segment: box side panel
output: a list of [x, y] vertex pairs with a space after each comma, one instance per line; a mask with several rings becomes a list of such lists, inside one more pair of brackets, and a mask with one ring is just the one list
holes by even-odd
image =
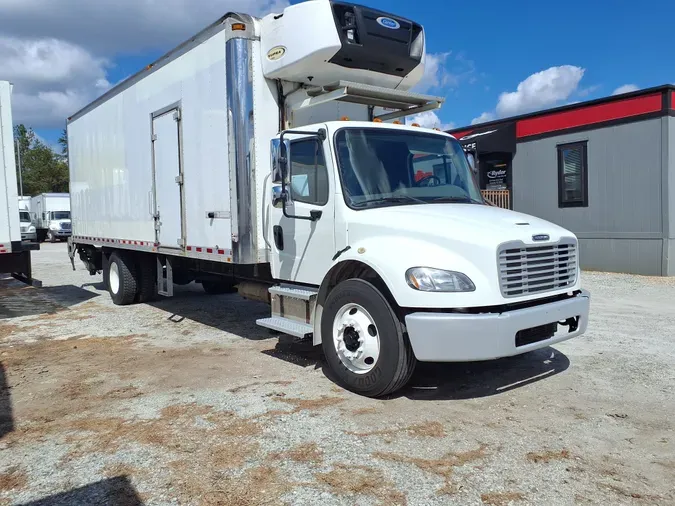
[[13, 127], [11, 105], [11, 84], [5, 81], [0, 81], [0, 163], [3, 169], [2, 188], [0, 188], [0, 244], [5, 245], [14, 241], [21, 241], [20, 225], [19, 221], [17, 180], [13, 136]]
[[71, 181], [71, 200], [73, 223], [73, 235], [154, 242], [155, 238], [153, 177], [152, 114], [177, 105], [181, 108], [180, 136], [184, 182], [183, 189], [184, 215], [187, 245], [231, 248], [231, 229], [229, 219], [208, 219], [207, 212], [229, 209], [229, 188], [226, 127], [225, 34], [220, 32], [72, 122], [68, 125]]
[[70, 211], [70, 194], [63, 194], [61, 195], [44, 195], [44, 203], [45, 211]]

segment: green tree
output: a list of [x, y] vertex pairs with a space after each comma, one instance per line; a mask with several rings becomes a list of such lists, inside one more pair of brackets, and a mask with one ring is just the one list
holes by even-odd
[[58, 142], [61, 147], [61, 155], [66, 158], [68, 157], [68, 148], [67, 129], [63, 129], [61, 136], [59, 137]]
[[14, 130], [15, 138], [19, 147], [18, 152], [21, 156], [21, 165], [24, 195], [33, 195], [50, 192], [69, 192], [69, 174], [68, 167], [61, 155], [56, 153], [39, 139], [32, 129], [21, 124], [16, 126]]

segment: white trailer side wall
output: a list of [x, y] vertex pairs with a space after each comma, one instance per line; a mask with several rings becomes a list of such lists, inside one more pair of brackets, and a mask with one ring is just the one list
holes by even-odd
[[106, 101], [71, 121], [68, 125], [73, 235], [91, 237], [154, 242], [155, 238], [154, 221], [152, 217], [153, 197], [152, 114], [175, 104], [181, 107], [182, 162], [184, 177], [184, 224], [186, 245], [231, 247], [231, 224], [229, 219], [208, 219], [206, 213], [210, 211], [229, 211], [230, 183], [229, 179], [226, 86], [226, 31], [220, 31]]
[[13, 127], [11, 105], [11, 84], [6, 81], [0, 81], [0, 163], [4, 175], [1, 180], [0, 195], [0, 244], [6, 246], [15, 241], [21, 241], [18, 205], [18, 195], [14, 145], [13, 138]]

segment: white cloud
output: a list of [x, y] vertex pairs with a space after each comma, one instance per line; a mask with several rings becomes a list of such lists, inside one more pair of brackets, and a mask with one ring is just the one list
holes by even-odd
[[0, 31], [0, 79], [9, 80], [15, 85], [12, 99], [15, 122], [22, 122], [35, 128], [63, 128], [67, 117], [107, 90], [110, 86], [107, 73], [117, 55], [128, 53], [139, 53], [149, 50], [167, 51], [230, 11], [244, 12], [255, 15], [281, 11], [289, 4], [288, 0], [203, 0], [199, 2], [188, 0], [59, 0], [1, 0], [0, 5], [0, 18], [3, 22]]
[[261, 15], [271, 12], [279, 12], [290, 3], [286, 0], [161, 0], [58, 0], [5, 0], [0, 3], [0, 17], [3, 21], [3, 33], [24, 37], [35, 37], [38, 33], [43, 37], [55, 38], [72, 42], [98, 54], [111, 55], [121, 52], [139, 52], [151, 49], [165, 50], [186, 39], [230, 11]]
[[0, 67], [3, 79], [11, 81], [14, 85], [12, 101], [14, 122], [25, 123], [36, 128], [64, 128], [66, 117], [109, 88], [110, 84], [106, 78], [106, 68], [110, 65], [107, 59], [95, 57], [82, 47], [58, 39], [21, 39], [14, 37], [0, 36]]
[[436, 113], [432, 111], [426, 111], [414, 116], [407, 118], [406, 121], [407, 124], [416, 123], [422, 127], [429, 128], [438, 128], [444, 131], [454, 128], [455, 124], [451, 122], [449, 123], [443, 123]]
[[569, 65], [553, 67], [531, 75], [518, 85], [516, 91], [501, 93], [496, 109], [497, 114], [502, 117], [520, 114], [553, 106], [564, 100], [568, 99], [577, 89], [585, 71], [583, 68]]
[[426, 93], [434, 89], [438, 89], [447, 86], [456, 84], [456, 78], [446, 69], [447, 60], [451, 53], [426, 53], [425, 62], [424, 74], [419, 83], [413, 89], [420, 93]]
[[612, 94], [613, 95], [617, 95], [625, 93], [627, 93], [639, 90], [638, 86], [634, 84], [626, 84], [617, 88]]
[[480, 124], [478, 123], [483, 123], [494, 120], [495, 118], [494, 114], [490, 112], [483, 112], [481, 115], [475, 118], [471, 121], [471, 125]]
[[585, 96], [595, 90], [598, 86], [593, 86], [579, 91], [579, 84], [585, 72], [584, 68], [568, 65], [563, 66], [552, 67], [531, 75], [518, 84], [516, 91], [501, 93], [498, 100], [495, 111], [487, 111], [472, 120], [471, 125], [481, 123], [496, 119], [525, 113], [543, 109], [557, 105], [575, 94]]

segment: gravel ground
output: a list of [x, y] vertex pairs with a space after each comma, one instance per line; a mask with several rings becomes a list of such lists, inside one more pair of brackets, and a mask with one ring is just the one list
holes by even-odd
[[78, 262], [76, 272], [71, 271], [64, 244], [46, 244], [33, 256], [35, 276], [45, 282], [42, 289], [27, 288], [13, 280], [0, 280], [0, 504], [231, 505], [366, 505], [649, 504], [675, 504], [675, 334], [675, 280], [586, 272], [583, 285], [593, 293], [590, 331], [580, 338], [523, 356], [489, 363], [420, 365], [409, 387], [386, 401], [361, 398], [333, 385], [318, 351], [305, 344], [274, 337], [253, 323], [267, 312], [267, 307], [232, 296], [209, 296], [193, 285], [178, 289], [175, 298], [126, 308], [114, 307], [97, 277], [90, 277]]

